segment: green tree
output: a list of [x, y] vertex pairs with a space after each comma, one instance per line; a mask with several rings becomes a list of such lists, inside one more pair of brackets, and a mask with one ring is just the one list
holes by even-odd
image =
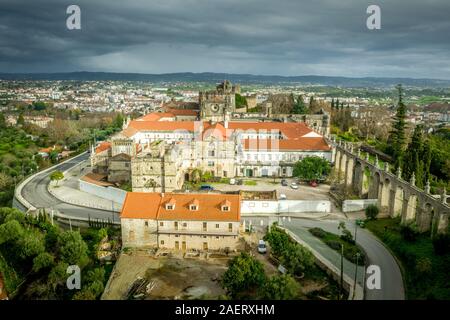
[[354, 241], [353, 237], [351, 233], [347, 228], [344, 222], [341, 221], [338, 226], [338, 231], [339, 229], [342, 233], [340, 237], [344, 240], [350, 243], [354, 243]]
[[24, 259], [26, 258], [33, 257], [37, 256], [45, 251], [45, 244], [43, 235], [39, 231], [35, 230], [30, 230], [24, 234], [20, 239], [18, 243], [19, 252], [18, 253], [20, 257]]
[[23, 228], [19, 222], [15, 220], [12, 220], [0, 225], [0, 244], [7, 242], [12, 242], [16, 241], [21, 238], [24, 233], [24, 229]]
[[60, 261], [57, 265], [53, 267], [48, 276], [48, 285], [54, 290], [52, 291], [56, 291], [58, 287], [62, 287], [66, 284], [67, 276], [68, 278], [67, 269], [69, 265], [67, 262]]
[[78, 265], [80, 268], [86, 265], [88, 261], [88, 248], [86, 244], [78, 231], [67, 231], [59, 234], [57, 243], [58, 245], [58, 250], [61, 260], [71, 265]]
[[314, 264], [314, 257], [312, 253], [308, 249], [301, 245], [295, 242], [290, 241], [286, 246], [281, 258], [281, 262], [284, 267], [291, 273], [295, 275], [302, 275], [306, 271], [311, 268]]
[[367, 219], [371, 220], [375, 220], [377, 217], [379, 213], [379, 209], [377, 205], [371, 204], [365, 210], [365, 214], [367, 218]]
[[403, 96], [402, 85], [397, 85], [398, 93], [398, 104], [396, 113], [392, 127], [388, 144], [391, 146], [389, 150], [394, 159], [394, 168], [395, 170], [402, 165], [406, 142], [406, 106], [403, 102]]
[[263, 299], [272, 300], [292, 300], [298, 298], [300, 289], [300, 286], [296, 280], [291, 276], [287, 274], [282, 275], [276, 275], [272, 277], [267, 281], [263, 287], [263, 293], [262, 295]]
[[113, 127], [117, 128], [118, 129], [122, 129], [123, 124], [124, 120], [124, 118], [122, 114], [120, 113], [118, 113], [114, 119], [113, 123]]
[[54, 171], [50, 176], [50, 180], [52, 181], [56, 181], [56, 185], [58, 185], [59, 181], [63, 179], [64, 179], [64, 174], [60, 171]]
[[424, 151], [423, 140], [423, 135], [422, 126], [417, 125], [414, 130], [411, 141], [406, 149], [404, 156], [404, 160], [402, 168], [403, 178], [408, 181], [414, 172], [416, 180], [416, 186], [423, 188], [423, 172], [424, 164], [421, 159], [422, 159]]
[[40, 270], [48, 268], [52, 266], [54, 262], [54, 258], [50, 253], [46, 252], [41, 252], [40, 254], [36, 256], [33, 260], [33, 269], [32, 267], [33, 272], [39, 272]]
[[252, 257], [247, 253], [244, 252], [230, 261], [228, 267], [227, 271], [223, 274], [222, 281], [223, 286], [231, 297], [236, 298], [241, 293], [252, 288], [261, 286], [266, 279], [263, 265], [259, 261]]
[[332, 98], [331, 105], [331, 109], [334, 110], [335, 106], [335, 102], [334, 98]]
[[246, 98], [239, 94], [235, 94], [235, 102], [236, 108], [240, 108], [247, 107], [248, 105]]
[[312, 110], [314, 109], [315, 104], [315, 100], [313, 96], [311, 96], [309, 102], [309, 109]]
[[325, 159], [314, 156], [307, 157], [297, 162], [294, 166], [293, 175], [301, 179], [309, 181], [315, 181], [320, 179], [324, 179], [331, 171], [330, 163]]
[[7, 124], [6, 125], [6, 120], [4, 114], [2, 113], [0, 113], [0, 128], [5, 128]]
[[423, 162], [423, 175], [422, 186], [426, 185], [427, 181], [431, 181], [431, 173], [430, 175], [431, 168], [432, 154], [432, 150], [430, 146], [430, 141], [427, 140], [424, 145], [423, 154], [423, 158], [422, 156]]
[[23, 114], [21, 113], [18, 118], [17, 121], [17, 125], [21, 125], [21, 126], [25, 125], [25, 120]]
[[304, 103], [302, 94], [301, 96], [300, 94], [295, 100], [295, 103], [293, 107], [292, 112], [294, 114], [304, 114], [308, 113], [308, 110]]
[[55, 164], [57, 162], [58, 158], [58, 151], [54, 150], [52, 150], [49, 154], [49, 158], [52, 164]]

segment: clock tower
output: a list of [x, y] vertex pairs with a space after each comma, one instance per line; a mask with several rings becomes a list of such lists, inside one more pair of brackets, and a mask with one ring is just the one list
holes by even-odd
[[240, 87], [237, 85], [233, 86], [229, 81], [226, 80], [220, 84], [216, 88], [216, 90], [204, 92], [199, 92], [199, 102], [201, 113], [201, 119], [208, 121], [219, 122], [227, 120], [231, 118], [231, 114], [235, 111], [235, 97], [236, 93], [240, 93]]

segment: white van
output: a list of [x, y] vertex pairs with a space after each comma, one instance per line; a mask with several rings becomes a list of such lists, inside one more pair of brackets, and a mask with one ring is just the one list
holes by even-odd
[[264, 240], [259, 240], [258, 247], [258, 252], [262, 254], [265, 254], [267, 252], [267, 248]]

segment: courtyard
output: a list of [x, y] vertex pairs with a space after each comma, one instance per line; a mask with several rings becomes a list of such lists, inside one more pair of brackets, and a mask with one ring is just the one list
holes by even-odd
[[[277, 198], [279, 198], [281, 194], [284, 194], [288, 200], [330, 200], [329, 194], [330, 186], [326, 184], [320, 184], [316, 187], [312, 187], [307, 184], [298, 182], [297, 179], [291, 178], [286, 178], [288, 185], [283, 187], [279, 178], [275, 179], [271, 178], [253, 178], [251, 179], [244, 179], [244, 183], [241, 185], [233, 185], [222, 183], [207, 183], [210, 185], [216, 190], [223, 192], [234, 192], [242, 190], [247, 191], [276, 191]], [[289, 186], [294, 182], [298, 185], [298, 189], [294, 189]], [[247, 182], [251, 181], [251, 183]]]

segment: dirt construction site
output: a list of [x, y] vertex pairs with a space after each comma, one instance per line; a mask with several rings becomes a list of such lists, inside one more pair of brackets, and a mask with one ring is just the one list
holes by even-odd
[[214, 299], [225, 293], [219, 282], [221, 275], [227, 270], [227, 262], [231, 257], [216, 255], [200, 255], [189, 257], [181, 253], [167, 252], [151, 252], [147, 250], [134, 250], [121, 253], [102, 296], [102, 300], [155, 299]]

